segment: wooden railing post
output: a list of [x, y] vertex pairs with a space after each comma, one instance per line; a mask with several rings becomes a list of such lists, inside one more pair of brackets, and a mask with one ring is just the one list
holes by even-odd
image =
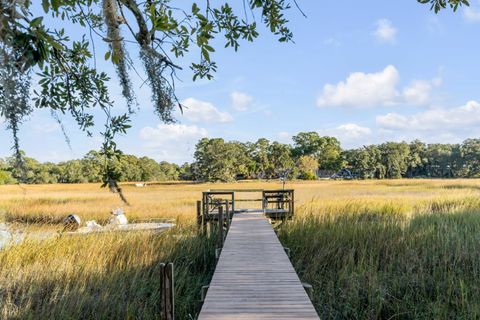
[[294, 214], [294, 190], [292, 190], [291, 193], [291, 199], [290, 214], [291, 212], [290, 218], [293, 218]]
[[205, 197], [205, 201], [204, 206], [205, 206], [203, 214], [204, 216], [204, 221], [205, 225], [204, 227], [206, 232], [207, 228], [207, 222], [209, 223], [210, 231], [210, 235], [212, 234], [211, 229], [210, 212], [209, 206], [210, 206], [208, 193]]
[[229, 227], [230, 229], [231, 216], [229, 208], [229, 203], [227, 199], [226, 202], [226, 229], [228, 233]]
[[174, 270], [173, 263], [160, 263], [160, 300], [160, 319], [171, 320], [175, 320], [174, 295]]
[[217, 244], [217, 248], [223, 248], [223, 225], [224, 219], [223, 210], [223, 206], [219, 206], [218, 211], [218, 229], [217, 231], [218, 235]]
[[200, 229], [202, 222], [202, 201], [198, 200], [196, 204], [197, 204], [197, 214], [196, 218], [197, 218], [196, 222], [199, 229]]
[[264, 211], [267, 207], [266, 198], [265, 191], [262, 191], [262, 208]]

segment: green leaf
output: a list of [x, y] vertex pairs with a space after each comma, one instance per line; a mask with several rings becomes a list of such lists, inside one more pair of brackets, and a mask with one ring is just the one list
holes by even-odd
[[107, 51], [105, 54], [105, 60], [108, 61], [109, 60], [111, 55], [111, 51]]
[[48, 0], [42, 0], [42, 6], [45, 13], [48, 13], [49, 11], [49, 9], [50, 5]]
[[51, 4], [52, 8], [56, 11], [58, 10], [61, 4], [61, 0], [51, 0]]
[[32, 27], [36, 27], [40, 26], [41, 22], [42, 24], [43, 18], [44, 17], [38, 17], [34, 19], [30, 22], [30, 26]]
[[210, 61], [210, 59], [209, 52], [204, 48], [206, 47], [202, 47], [202, 51], [201, 49], [202, 54], [205, 59], [205, 60]]
[[193, 3], [192, 6], [192, 13], [195, 15], [197, 15], [200, 10], [197, 4], [195, 3]]

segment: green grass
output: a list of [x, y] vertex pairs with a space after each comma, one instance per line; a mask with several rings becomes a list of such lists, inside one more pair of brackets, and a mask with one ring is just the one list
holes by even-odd
[[348, 212], [342, 212], [341, 208], [335, 213], [318, 212], [313, 205], [302, 207], [298, 218], [281, 229], [279, 235], [284, 245], [292, 250], [292, 261], [302, 280], [312, 284], [314, 289], [314, 304], [321, 319], [480, 319], [480, 212], [472, 209], [480, 203], [475, 198], [471, 201], [447, 202], [438, 201], [430, 203], [412, 213], [405, 209], [406, 205], [399, 203], [396, 209], [394, 204], [367, 207], [352, 203], [343, 207], [349, 207]]

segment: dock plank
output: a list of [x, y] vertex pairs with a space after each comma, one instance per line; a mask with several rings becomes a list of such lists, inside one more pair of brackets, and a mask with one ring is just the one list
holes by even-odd
[[221, 319], [319, 319], [317, 314], [295, 271], [271, 225], [261, 212], [246, 212], [248, 213], [236, 214], [234, 217], [207, 293], [206, 298], [199, 316], [198, 320]]

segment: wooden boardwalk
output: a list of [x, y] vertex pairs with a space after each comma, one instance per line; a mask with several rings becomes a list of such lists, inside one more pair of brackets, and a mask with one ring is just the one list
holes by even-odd
[[250, 212], [235, 215], [229, 231], [198, 320], [217, 319], [319, 319], [313, 306], [284, 250], [273, 229], [261, 212]]

